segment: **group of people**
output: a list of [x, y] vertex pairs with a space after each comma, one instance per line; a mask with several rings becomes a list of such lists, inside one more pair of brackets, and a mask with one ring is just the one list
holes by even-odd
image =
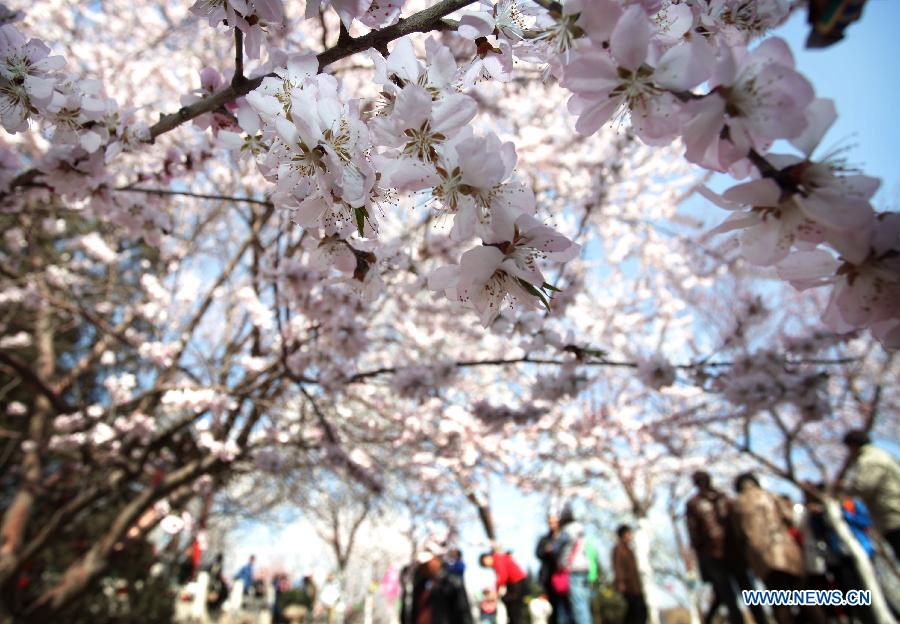
[[440, 546], [433, 544], [425, 548], [418, 556], [416, 565], [406, 566], [401, 573], [401, 597], [400, 616], [401, 624], [473, 624], [472, 611], [463, 579], [465, 566], [458, 550], [445, 551]]
[[[242, 607], [252, 609], [271, 609], [272, 620], [273, 624], [282, 624], [288, 621], [285, 616], [285, 592], [292, 590], [291, 605], [304, 607], [307, 613], [312, 615], [320, 604], [326, 606], [330, 595], [336, 592], [333, 574], [329, 577], [321, 596], [311, 575], [306, 575], [292, 585], [286, 573], [276, 573], [271, 576], [271, 593], [267, 588], [267, 581], [257, 574], [255, 567], [256, 561], [255, 555], [251, 555], [232, 577], [232, 581], [240, 581], [242, 588]], [[234, 586], [225, 579], [223, 554], [219, 553], [215, 555], [209, 564], [203, 567], [208, 576], [208, 584], [206, 590], [206, 604], [208, 614], [215, 619], [220, 615], [227, 600]], [[192, 555], [182, 563], [179, 572], [179, 584], [184, 585], [193, 579], [196, 572]]]
[[[822, 485], [807, 484], [805, 505], [794, 505], [787, 497], [764, 490], [752, 472], [739, 475], [735, 481], [733, 498], [713, 486], [709, 473], [700, 470], [692, 476], [696, 491], [686, 504], [687, 527], [702, 579], [712, 586], [715, 598], [704, 616], [704, 624], [710, 624], [722, 606], [726, 608], [729, 624], [743, 624], [744, 618], [738, 603], [738, 590], [755, 589], [758, 581], [771, 590], [838, 589], [845, 591], [865, 588], [846, 543], [839, 539], [823, 506]], [[568, 505], [557, 515], [548, 516], [548, 532], [539, 539], [535, 554], [541, 564], [538, 580], [544, 594], [527, 603], [532, 622], [559, 624], [592, 624], [591, 587], [598, 576], [598, 554], [582, 523], [577, 521]], [[837, 488], [843, 495], [841, 514], [861, 547], [870, 557], [875, 553], [870, 531], [877, 530], [900, 561], [900, 465], [893, 456], [872, 444], [866, 431], [850, 431], [843, 440], [848, 450], [848, 476]], [[425, 552], [415, 573], [412, 595], [404, 597], [403, 624], [470, 624], [472, 617], [462, 577], [465, 566], [458, 550], [444, 554], [434, 549]], [[496, 549], [479, 557], [481, 565], [494, 571], [497, 585], [486, 590], [478, 606], [483, 624], [497, 622], [498, 600], [503, 602], [509, 624], [524, 623], [528, 576], [510, 553]], [[641, 576], [633, 546], [633, 529], [621, 524], [611, 558], [615, 588], [626, 603], [624, 624], [646, 624], [648, 613]], [[789, 606], [773, 606], [773, 614], [778, 624], [800, 622], [825, 623], [833, 616], [845, 615], [864, 624], [874, 621], [870, 606], [844, 607], [843, 613], [814, 606], [800, 607], [795, 614]], [[756, 624], [769, 622], [763, 608], [757, 605], [748, 605]]]
[[591, 585], [597, 578], [598, 570], [596, 549], [593, 541], [589, 539], [583, 524], [576, 519], [570, 506], [566, 506], [559, 515], [548, 516], [548, 531], [538, 542], [535, 554], [541, 564], [539, 572], [539, 582], [551, 607], [550, 621], [556, 624], [588, 624], [592, 623], [590, 592]]
[[[566, 507], [559, 516], [551, 515], [548, 519], [548, 531], [538, 542], [536, 554], [541, 563], [539, 579], [544, 592], [542, 599], [546, 599], [550, 606], [547, 621], [553, 624], [591, 624], [593, 620], [591, 604], [591, 588], [599, 575], [599, 559], [595, 544], [587, 534], [583, 525], [574, 518], [571, 508]], [[611, 559], [615, 587], [626, 603], [624, 619], [625, 624], [643, 624], [647, 619], [647, 609], [636, 557], [632, 547], [633, 531], [629, 525], [620, 525], [617, 530], [617, 540], [612, 550]]]
[[[744, 621], [738, 602], [738, 590], [755, 589], [754, 575], [769, 590], [838, 589], [844, 592], [865, 587], [854, 563], [849, 546], [840, 539], [824, 508], [822, 484], [805, 484], [805, 505], [794, 505], [785, 497], [766, 491], [752, 473], [741, 474], [735, 479], [733, 499], [715, 488], [708, 473], [700, 470], [692, 476], [697, 492], [687, 501], [686, 516], [689, 536], [695, 552], [701, 578], [712, 586], [715, 598], [704, 618], [708, 624], [723, 605], [727, 610], [729, 623], [738, 624]], [[889, 454], [872, 444], [864, 431], [852, 431], [843, 438], [849, 452], [850, 477], [837, 487], [843, 494], [842, 515], [862, 549], [871, 557], [875, 554], [870, 529], [876, 528], [900, 560], [900, 464]], [[796, 614], [787, 605], [775, 605], [772, 612], [778, 624], [788, 624], [799, 620], [818, 623], [842, 614], [817, 606], [800, 607]], [[875, 620], [869, 606], [847, 606], [843, 613], [854, 620], [867, 623]], [[750, 605], [750, 611], [757, 624], [768, 622], [764, 610], [759, 605]]]

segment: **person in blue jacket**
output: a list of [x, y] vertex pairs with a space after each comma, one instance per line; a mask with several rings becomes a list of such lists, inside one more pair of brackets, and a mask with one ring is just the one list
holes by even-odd
[[254, 573], [253, 569], [255, 561], [255, 555], [250, 555], [248, 562], [243, 566], [239, 570], [235, 575], [234, 579], [243, 581], [243, 590], [244, 594], [248, 594], [252, 590], [254, 581]]

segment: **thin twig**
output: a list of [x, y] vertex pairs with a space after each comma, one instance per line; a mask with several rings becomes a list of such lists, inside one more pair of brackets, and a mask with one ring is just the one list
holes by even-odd
[[269, 207], [273, 207], [273, 203], [266, 201], [248, 197], [239, 197], [209, 194], [197, 193], [186, 191], [179, 191], [168, 189], [158, 189], [134, 187], [120, 187], [115, 190], [122, 192], [135, 192], [158, 195], [168, 195], [192, 197], [202, 199], [226, 201], [253, 204]]

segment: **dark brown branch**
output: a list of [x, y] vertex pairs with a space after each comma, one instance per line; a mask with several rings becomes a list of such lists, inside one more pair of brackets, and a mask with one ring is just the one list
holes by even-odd
[[[320, 71], [334, 62], [371, 48], [379, 48], [390, 42], [406, 35], [418, 32], [427, 32], [440, 26], [441, 19], [447, 15], [473, 3], [475, 0], [445, 0], [391, 26], [370, 32], [363, 36], [349, 39], [324, 51], [317, 56]], [[232, 85], [193, 104], [182, 108], [175, 113], [161, 116], [160, 120], [149, 129], [153, 139], [201, 115], [215, 110], [255, 89], [261, 84], [264, 77], [260, 76], [245, 81], [238, 85]]]
[[269, 207], [273, 207], [273, 203], [266, 201], [248, 197], [237, 197], [211, 194], [197, 193], [186, 191], [179, 191], [168, 189], [136, 188], [135, 187], [120, 187], [115, 190], [122, 192], [134, 192], [157, 195], [167, 195], [191, 197], [202, 199], [225, 201], [253, 204]]
[[65, 414], [75, 411], [60, 395], [56, 393], [48, 383], [44, 380], [27, 364], [11, 354], [0, 350], [0, 363], [4, 364], [15, 371], [24, 381], [42, 395], [48, 399], [56, 412], [60, 414]]
[[339, 27], [339, 38], [338, 36], [337, 46], [341, 46], [346, 45], [353, 41], [353, 38], [344, 24], [341, 20]]
[[[560, 366], [572, 365], [571, 361], [525, 356], [517, 358], [501, 358], [493, 359], [460, 361], [453, 364], [457, 368], [469, 368], [485, 366], [505, 366], [521, 364], [551, 365]], [[635, 362], [601, 359], [594, 360], [586, 359], [578, 361], [578, 365], [587, 366], [615, 367], [626, 368], [637, 368], [639, 364]], [[346, 382], [355, 383], [368, 378], [395, 373], [403, 367], [382, 367], [377, 369], [361, 372], [351, 376]], [[837, 365], [856, 361], [856, 358], [839, 358], [837, 359], [815, 359], [791, 361], [787, 360], [783, 363], [790, 365], [810, 364], [819, 365]], [[726, 368], [732, 366], [734, 362], [726, 361], [719, 362], [704, 362], [674, 365], [676, 369], [691, 370], [709, 368]]]
[[235, 71], [231, 83], [232, 87], [238, 87], [247, 79], [244, 77], [243, 48], [243, 33], [239, 28], [235, 28]]
[[[340, 60], [371, 48], [384, 49], [388, 43], [410, 34], [435, 30], [443, 30], [448, 27], [442, 18], [473, 3], [476, 0], [443, 0], [438, 3], [392, 25], [382, 29], [372, 31], [360, 37], [349, 39], [318, 54], [319, 71]], [[222, 108], [228, 103], [246, 94], [260, 86], [265, 75], [249, 79], [244, 79], [179, 110], [170, 114], [161, 114], [159, 121], [150, 127], [150, 140], [154, 141], [158, 137], [199, 116]], [[20, 174], [9, 183], [9, 190], [33, 186], [41, 172], [36, 169], [30, 169]], [[0, 192], [0, 199], [4, 198], [10, 191]]]

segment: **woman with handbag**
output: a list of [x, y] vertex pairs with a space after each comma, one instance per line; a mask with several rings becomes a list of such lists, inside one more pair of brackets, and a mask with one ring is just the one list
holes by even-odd
[[575, 519], [572, 509], [567, 506], [559, 516], [560, 532], [555, 549], [557, 554], [557, 568], [551, 578], [551, 583], [555, 592], [564, 597], [559, 602], [559, 607], [556, 619], [557, 624], [592, 624], [590, 598], [590, 587], [588, 578], [590, 566], [587, 551], [586, 533], [583, 525]]
[[548, 527], [548, 532], [540, 538], [536, 547], [535, 557], [540, 561], [539, 582], [545, 593], [551, 607], [551, 612], [549, 618], [549, 624], [557, 624], [557, 614], [559, 610], [559, 604], [562, 599], [567, 600], [567, 596], [560, 596], [553, 587], [552, 578], [557, 569], [555, 547], [560, 533], [558, 516], [551, 514], [547, 517]]

